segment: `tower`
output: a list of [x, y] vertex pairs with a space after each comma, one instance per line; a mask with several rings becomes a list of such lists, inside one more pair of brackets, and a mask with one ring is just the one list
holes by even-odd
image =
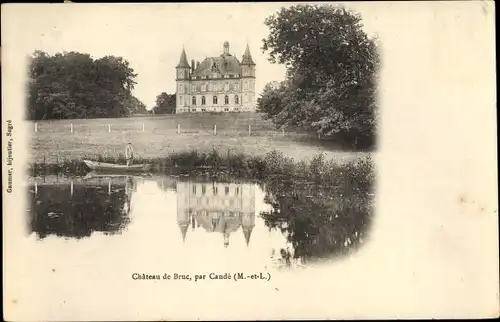
[[230, 42], [226, 41], [224, 43], [223, 51], [223, 55], [227, 56], [227, 55], [231, 54], [229, 52], [229, 43]]
[[176, 113], [190, 110], [189, 109], [189, 87], [190, 71], [190, 67], [186, 55], [184, 48], [183, 47], [179, 63], [176, 67]]
[[252, 231], [255, 226], [255, 215], [252, 213], [244, 213], [242, 217], [242, 228], [246, 243], [247, 247], [249, 244]]
[[242, 103], [244, 111], [255, 111], [255, 67], [256, 65], [253, 60], [250, 51], [248, 44], [247, 45], [241, 63], [241, 71], [242, 93], [243, 99]]

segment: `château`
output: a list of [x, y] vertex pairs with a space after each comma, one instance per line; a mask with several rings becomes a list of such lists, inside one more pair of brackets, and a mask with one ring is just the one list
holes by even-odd
[[255, 91], [255, 71], [256, 65], [252, 58], [248, 44], [240, 62], [237, 57], [230, 53], [230, 44], [226, 41], [223, 46], [223, 53], [219, 56], [205, 58], [201, 63], [192, 59], [190, 65], [183, 47], [179, 63], [176, 67], [176, 113], [217, 112], [255, 112], [256, 108]]

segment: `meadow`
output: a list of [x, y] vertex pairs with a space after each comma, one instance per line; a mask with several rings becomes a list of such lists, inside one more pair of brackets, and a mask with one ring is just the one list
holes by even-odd
[[[29, 152], [31, 163], [43, 163], [52, 164], [85, 159], [112, 158], [123, 155], [126, 144], [130, 141], [134, 147], [136, 158], [143, 159], [163, 158], [172, 154], [193, 151], [205, 153], [215, 150], [222, 154], [243, 154], [255, 156], [264, 156], [272, 151], [278, 151], [291, 158], [298, 160], [310, 160], [316, 155], [323, 153], [325, 158], [342, 163], [351, 161], [367, 155], [367, 152], [353, 152], [342, 149], [334, 144], [318, 138], [310, 134], [278, 129], [268, 120], [264, 120], [261, 113], [206, 114], [187, 114], [118, 118], [61, 120], [44, 120], [30, 123], [31, 133]], [[214, 124], [217, 128], [214, 135]]]

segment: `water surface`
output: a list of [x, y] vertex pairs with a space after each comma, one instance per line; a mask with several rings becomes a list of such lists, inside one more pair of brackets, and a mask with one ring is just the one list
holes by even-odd
[[107, 175], [90, 173], [84, 177], [49, 175], [30, 178], [29, 232], [34, 235], [40, 251], [50, 252], [56, 244], [62, 247], [70, 242], [75, 253], [89, 247], [107, 257], [126, 256], [152, 262], [158, 257], [171, 258], [176, 267], [181, 267], [186, 270], [194, 270], [196, 265], [206, 265], [223, 262], [223, 267], [254, 267], [259, 269], [305, 267], [312, 261], [346, 255], [364, 243], [371, 217], [371, 205], [368, 193], [350, 190], [348, 186], [332, 187], [308, 183], [300, 183], [279, 179], [258, 183], [234, 181], [230, 182], [219, 182], [204, 180], [193, 180], [183, 177], [155, 176]]

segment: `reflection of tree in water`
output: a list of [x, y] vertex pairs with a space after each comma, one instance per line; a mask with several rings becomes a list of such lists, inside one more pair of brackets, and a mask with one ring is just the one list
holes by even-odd
[[49, 235], [80, 238], [87, 237], [94, 232], [103, 232], [107, 234], [118, 233], [129, 223], [130, 197], [123, 185], [119, 186], [114, 185], [109, 195], [107, 186], [92, 186], [74, 185], [72, 197], [68, 186], [45, 185], [47, 186], [39, 186], [37, 195], [31, 195], [31, 205], [29, 225], [31, 231], [37, 233], [40, 238], [44, 238]]
[[[269, 228], [279, 228], [293, 246], [294, 257], [304, 259], [325, 258], [345, 254], [361, 245], [364, 241], [371, 218], [372, 210], [371, 200], [366, 192], [350, 190], [343, 187], [323, 187], [316, 185], [296, 183], [291, 181], [275, 180], [266, 184], [266, 194], [265, 201], [272, 206], [272, 210], [260, 214]], [[290, 256], [289, 254], [281, 254], [284, 258]]]

